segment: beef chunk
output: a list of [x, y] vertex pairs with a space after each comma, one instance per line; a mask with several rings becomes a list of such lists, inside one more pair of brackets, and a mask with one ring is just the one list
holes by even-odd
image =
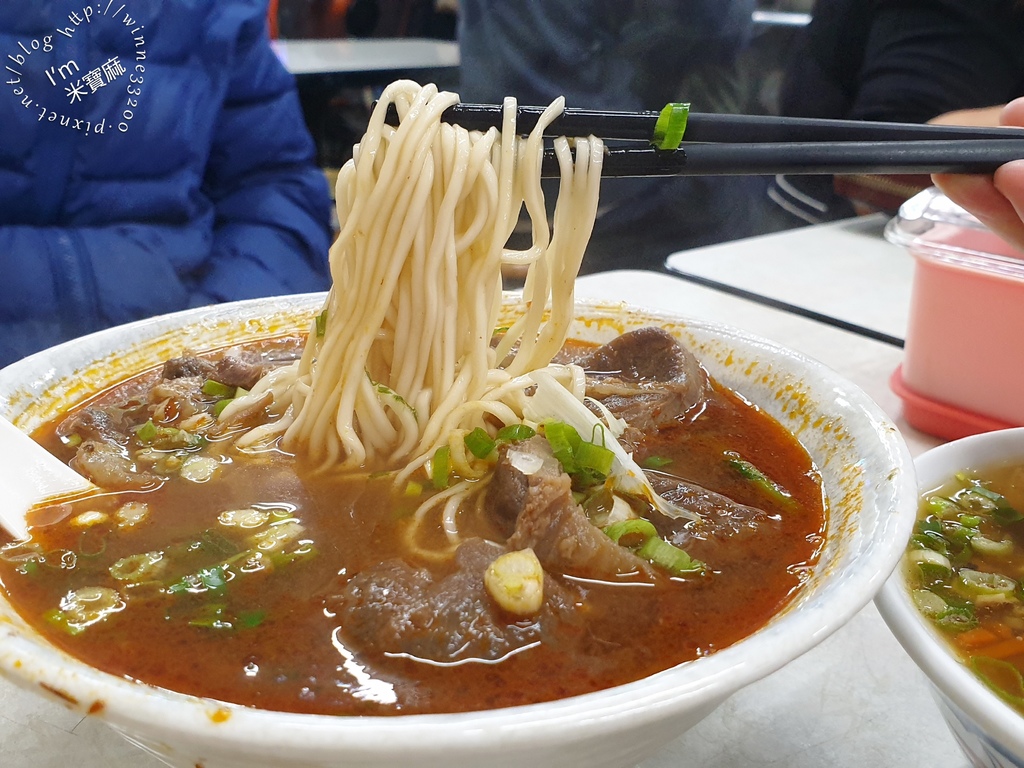
[[204, 359], [193, 356], [183, 356], [170, 359], [165, 362], [161, 372], [162, 378], [170, 380], [181, 378], [201, 377], [204, 379], [212, 377], [215, 370], [214, 364]]
[[546, 571], [596, 578], [613, 579], [620, 576], [638, 574], [647, 579], [656, 578], [651, 565], [614, 542], [592, 524], [580, 506], [573, 500], [570, 479], [553, 455], [546, 439], [538, 437], [503, 448], [489, 488], [486, 503], [504, 525], [512, 524], [514, 529], [507, 545], [514, 550], [532, 548]]
[[661, 535], [693, 556], [719, 568], [736, 559], [736, 553], [749, 553], [750, 546], [737, 547], [737, 542], [749, 540], [767, 532], [781, 524], [781, 518], [758, 508], [739, 503], [725, 496], [680, 478], [662, 472], [648, 471], [647, 475], [656, 491], [668, 500], [699, 513], [702, 518], [699, 522], [669, 518], [654, 512], [651, 519]]
[[[708, 376], [697, 359], [666, 331], [655, 327], [645, 327], [624, 334], [595, 350], [579, 362], [588, 371], [587, 394], [599, 400], [616, 415], [624, 419], [636, 430], [645, 432], [669, 425], [689, 413], [698, 412], [712, 391]], [[628, 436], [623, 442], [630, 443]]]
[[228, 354], [216, 363], [215, 372], [209, 377], [227, 386], [240, 387], [247, 390], [251, 389], [264, 373], [264, 365], [257, 359], [253, 359], [247, 356], [234, 355]]
[[58, 428], [58, 434], [63, 437], [77, 435], [83, 440], [97, 441], [118, 444], [126, 444], [132, 429], [132, 424], [123, 409], [113, 408], [86, 407], [63, 421]]
[[158, 383], [151, 389], [148, 398], [149, 402], [154, 405], [163, 404], [162, 408], [154, 415], [164, 422], [171, 422], [179, 419], [186, 419], [203, 409], [207, 401], [201, 390], [206, 378], [202, 376], [190, 376], [165, 380]]
[[160, 479], [151, 473], [137, 470], [132, 461], [121, 447], [110, 443], [88, 439], [79, 446], [76, 454], [70, 465], [98, 486], [110, 490], [139, 489], [154, 486]]
[[527, 504], [531, 489], [543, 493], [543, 488], [563, 474], [560, 463], [554, 456], [546, 439], [538, 436], [522, 442], [502, 445], [499, 449], [499, 458], [487, 490], [486, 505], [507, 537], [514, 531], [517, 520]]
[[352, 577], [337, 596], [326, 599], [326, 607], [337, 615], [347, 642], [379, 652], [405, 653], [418, 658], [442, 662], [470, 659], [496, 660], [541, 638], [554, 627], [576, 624], [572, 609], [574, 597], [566, 587], [550, 579], [545, 579], [545, 602], [537, 617], [530, 621], [518, 620], [505, 614], [485, 591], [483, 575], [489, 563], [508, 550], [500, 545], [480, 539], [471, 539], [460, 546], [456, 554], [457, 571], [436, 581], [426, 569], [417, 569], [396, 558]]

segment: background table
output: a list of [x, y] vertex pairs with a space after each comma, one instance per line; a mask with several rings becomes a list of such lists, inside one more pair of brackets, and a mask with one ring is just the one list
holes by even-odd
[[[841, 317], [858, 326], [874, 326], [897, 339], [902, 336], [911, 271], [909, 255], [879, 239], [877, 221], [858, 220], [690, 251], [673, 257], [671, 264], [720, 287], [656, 273], [625, 271], [590, 275], [577, 281], [578, 297], [619, 300], [648, 308], [673, 311], [742, 328], [812, 356], [857, 384], [892, 417], [915, 455], [940, 442], [909, 427], [902, 419], [899, 399], [888, 389], [887, 378], [902, 358], [899, 345], [838, 327], [831, 320]], [[676, 768], [684, 765], [723, 768], [738, 766], [804, 768], [914, 767], [961, 768], [967, 765], [940, 718], [925, 679], [886, 628], [874, 606], [869, 603], [852, 621], [816, 648], [774, 674], [737, 693], [704, 720], [645, 763], [642, 768]], [[160, 763], [128, 745], [94, 719], [83, 719], [0, 680], [0, 764], [36, 768], [73, 764], [78, 768], [153, 768]], [[815, 320], [803, 310], [821, 311]]]
[[458, 43], [428, 39], [406, 38], [351, 38], [344, 39], [274, 40], [271, 45], [288, 71], [297, 76], [314, 75], [347, 75], [384, 83], [388, 82], [395, 73], [409, 73], [422, 70], [457, 69], [460, 61]]

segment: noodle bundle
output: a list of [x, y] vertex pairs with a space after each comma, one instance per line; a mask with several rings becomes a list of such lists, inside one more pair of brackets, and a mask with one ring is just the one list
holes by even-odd
[[[463, 442], [450, 437], [480, 426], [495, 430], [489, 416], [504, 424], [521, 421], [516, 395], [531, 383], [522, 376], [548, 365], [564, 342], [573, 313], [573, 286], [596, 215], [603, 145], [597, 138], [575, 139], [575, 153], [565, 137], [554, 141], [561, 175], [552, 228], [548, 224], [540, 181], [544, 129], [565, 106], [561, 97], [549, 106], [527, 138], [516, 135], [514, 100], [505, 99], [502, 131], [473, 132], [441, 120], [443, 110], [458, 102], [458, 95], [400, 80], [385, 89], [372, 114], [366, 134], [338, 176], [336, 196], [341, 231], [329, 254], [333, 285], [297, 364], [257, 384], [249, 398], [271, 391], [282, 418], [243, 437], [249, 443], [281, 433], [284, 449], [305, 454], [319, 466], [347, 469], [405, 466], [404, 475], [427, 462], [438, 447], [451, 442], [454, 455]], [[525, 266], [524, 313], [493, 347], [492, 341], [502, 302], [502, 265]], [[532, 227], [532, 246], [520, 252], [504, 249], [524, 205]], [[582, 398], [583, 376], [560, 367], [556, 374]], [[386, 112], [392, 104], [400, 117], [398, 127], [385, 124]], [[469, 466], [463, 450], [454, 460]]]

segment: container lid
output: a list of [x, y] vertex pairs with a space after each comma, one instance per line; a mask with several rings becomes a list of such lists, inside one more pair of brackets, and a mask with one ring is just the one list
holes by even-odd
[[917, 256], [940, 261], [963, 268], [1000, 274], [1018, 279], [1024, 279], [1024, 254], [991, 231], [975, 217], [952, 201], [934, 186], [919, 193], [902, 204], [897, 215], [886, 227], [885, 236], [890, 242], [907, 247]]

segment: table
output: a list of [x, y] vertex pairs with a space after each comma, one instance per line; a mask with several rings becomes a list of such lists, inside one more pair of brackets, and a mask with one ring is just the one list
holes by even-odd
[[354, 38], [340, 39], [276, 40], [270, 43], [288, 71], [297, 76], [314, 75], [353, 75], [373, 76], [377, 82], [387, 82], [391, 73], [458, 68], [460, 59], [458, 44], [453, 42], [418, 38]]
[[[591, 274], [578, 280], [578, 297], [616, 300], [730, 324], [794, 348], [838, 371], [863, 389], [892, 417], [915, 455], [941, 442], [910, 427], [902, 418], [899, 400], [889, 389], [886, 380], [903, 356], [898, 342], [905, 326], [911, 257], [880, 239], [878, 218], [868, 218], [709, 247], [678, 254], [670, 259], [671, 268], [686, 271], [690, 278], [636, 271]], [[776, 768], [927, 766], [935, 768], [963, 768], [967, 764], [940, 718], [926, 680], [888, 630], [870, 603], [852, 621], [809, 653], [733, 696], [703, 721], [643, 764], [642, 768], [675, 768], [679, 766]], [[25, 768], [49, 768], [73, 763], [79, 768], [154, 768], [160, 763], [127, 744], [97, 721], [83, 719], [0, 680], [0, 763]], [[867, 329], [866, 335], [839, 327], [844, 322]], [[888, 341], [871, 336], [873, 330], [894, 337]]]

